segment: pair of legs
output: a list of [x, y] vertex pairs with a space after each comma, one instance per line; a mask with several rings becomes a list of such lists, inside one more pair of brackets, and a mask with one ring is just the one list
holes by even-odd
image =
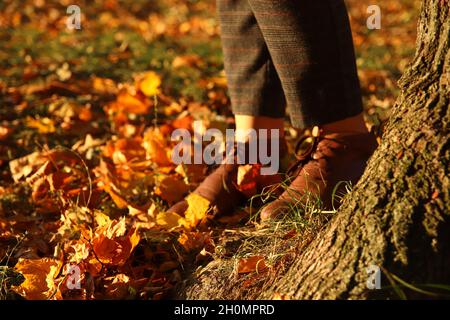
[[356, 70], [354, 52], [347, 12], [343, 0], [280, 0], [276, 1], [262, 0], [217, 0], [218, 15], [220, 20], [225, 67], [233, 110], [236, 116], [236, 126], [243, 129], [252, 128], [277, 128], [282, 130], [286, 104], [294, 127], [307, 127], [322, 125], [324, 130], [353, 130], [357, 131], [366, 130], [362, 116], [362, 107], [359, 83]]
[[[299, 128], [319, 126], [321, 130], [308, 154], [302, 155], [292, 185], [300, 194], [312, 191], [329, 202], [330, 191], [335, 183], [341, 180], [356, 182], [364, 169], [366, 160], [374, 148], [374, 140], [368, 136], [362, 113], [362, 104], [351, 33], [344, 0], [216, 0], [221, 29], [225, 68], [233, 111], [235, 115], [236, 129], [278, 129], [283, 137], [283, 122], [286, 106], [293, 126]], [[237, 166], [222, 165], [194, 191], [203, 196], [225, 211], [229, 211], [243, 198], [235, 186]], [[290, 194], [282, 194], [272, 207], [264, 215], [269, 216], [284, 203], [289, 202]], [[177, 204], [169, 210], [182, 212], [185, 205]], [[237, 142], [246, 142], [247, 136], [236, 136]]]

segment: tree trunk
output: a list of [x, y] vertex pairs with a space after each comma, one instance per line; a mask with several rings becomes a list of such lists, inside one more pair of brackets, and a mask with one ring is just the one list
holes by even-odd
[[[368, 267], [374, 265], [412, 284], [450, 284], [450, 201], [449, 164], [450, 154], [449, 145], [450, 53], [449, 49], [450, 29], [449, 0], [424, 0], [419, 23], [416, 55], [411, 65], [400, 81], [401, 94], [397, 101], [379, 147], [369, 162], [365, 173], [351, 194], [347, 196], [339, 211], [303, 252], [299, 253], [288, 272], [280, 276], [271, 289], [262, 293], [260, 298], [272, 298], [276, 293], [291, 299], [353, 299], [374, 297], [378, 290], [367, 290]], [[195, 299], [200, 291], [197, 285], [195, 292], [188, 292], [188, 297]], [[383, 277], [382, 286], [390, 285]]]

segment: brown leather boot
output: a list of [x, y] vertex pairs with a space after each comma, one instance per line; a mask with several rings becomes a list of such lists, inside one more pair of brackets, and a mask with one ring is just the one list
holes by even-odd
[[345, 190], [345, 186], [342, 182], [350, 182], [355, 185], [365, 170], [367, 161], [377, 147], [377, 142], [374, 136], [368, 133], [344, 133], [323, 135], [317, 129], [314, 135], [304, 137], [297, 143], [296, 150], [297, 162], [292, 166], [288, 173], [293, 179], [289, 187], [276, 199], [261, 210], [261, 219], [264, 220], [288, 213], [294, 208], [308, 201], [314, 201], [319, 198], [324, 209], [336, 209], [340, 203], [333, 195], [338, 195]]
[[[222, 215], [229, 214], [236, 210], [239, 206], [243, 205], [249, 196], [242, 192], [237, 184], [237, 177], [240, 164], [237, 164], [237, 146], [235, 146], [232, 156], [234, 158], [232, 164], [223, 163], [218, 168], [205, 178], [205, 179], [193, 192], [210, 201], [210, 205], [214, 215]], [[270, 185], [274, 185], [280, 183], [282, 178], [279, 173], [268, 176], [264, 176], [258, 180], [257, 190], [258, 192]], [[183, 215], [187, 209], [188, 205], [186, 200], [182, 200], [171, 207], [168, 211]], [[281, 155], [285, 153], [288, 148], [284, 139], [280, 139], [279, 147], [280, 145], [279, 154]], [[244, 162], [248, 164], [249, 157], [248, 153], [249, 149], [247, 144], [244, 148], [246, 152]], [[270, 140], [266, 144], [270, 146]]]

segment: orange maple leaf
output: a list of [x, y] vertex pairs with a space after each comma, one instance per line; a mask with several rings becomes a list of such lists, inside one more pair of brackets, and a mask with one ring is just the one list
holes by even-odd
[[14, 268], [25, 277], [25, 281], [18, 286], [12, 288], [13, 290], [27, 299], [34, 300], [61, 299], [62, 297], [57, 285], [55, 283], [55, 279], [59, 273], [62, 265], [61, 261], [49, 258], [33, 259], [26, 259], [20, 258]]
[[93, 241], [93, 248], [96, 255], [101, 262], [105, 264], [116, 265], [123, 265], [130, 256], [132, 252], [139, 242], [140, 241], [140, 237], [136, 228], [133, 228], [126, 234], [125, 219], [118, 220], [112, 220], [108, 223], [96, 229]]

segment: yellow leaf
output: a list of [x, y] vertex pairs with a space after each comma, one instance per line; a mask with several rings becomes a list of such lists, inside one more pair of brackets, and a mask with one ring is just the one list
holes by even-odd
[[90, 249], [88, 244], [85, 242], [81, 242], [81, 241], [72, 245], [71, 247], [73, 251], [72, 253], [69, 253], [69, 261], [78, 264], [84, 260], [88, 258]]
[[94, 77], [92, 80], [92, 85], [95, 91], [105, 94], [116, 94], [118, 90], [117, 91], [117, 86], [115, 82], [111, 79], [105, 78]]
[[35, 119], [27, 116], [26, 121], [26, 125], [27, 127], [37, 129], [39, 133], [46, 134], [55, 132], [55, 127], [54, 122], [52, 119], [45, 117], [46, 118]]
[[185, 217], [186, 225], [189, 229], [189, 227], [195, 227], [206, 215], [209, 209], [210, 201], [197, 194], [193, 193], [186, 197], [186, 200], [188, 204], [188, 209], [186, 210]]
[[126, 231], [126, 226], [125, 217], [122, 217], [119, 221], [115, 220], [113, 220], [109, 222], [105, 229], [104, 234], [110, 239], [121, 237], [125, 235]]
[[61, 299], [61, 294], [54, 280], [59, 273], [62, 265], [61, 261], [49, 258], [33, 259], [26, 259], [20, 258], [14, 268], [25, 277], [25, 281], [18, 286], [12, 288], [13, 290], [27, 299], [34, 300], [42, 300], [51, 298], [56, 299]]
[[98, 226], [101, 227], [106, 225], [110, 223], [111, 223], [111, 219], [107, 215], [100, 211], [96, 210], [95, 211], [95, 220]]
[[211, 83], [219, 87], [226, 87], [227, 85], [227, 81], [226, 77], [213, 77], [209, 79], [208, 79]]
[[152, 96], [156, 95], [160, 93], [160, 89], [159, 88], [161, 84], [161, 80], [159, 76], [154, 72], [151, 71], [147, 73], [141, 81], [139, 87], [142, 92], [147, 96]]
[[166, 229], [171, 229], [175, 227], [177, 227], [183, 224], [184, 219], [176, 213], [174, 212], [161, 212], [157, 214], [156, 220], [157, 224]]
[[139, 243], [141, 238], [136, 227], [131, 233], [129, 240], [131, 245], [131, 250], [133, 250]]

